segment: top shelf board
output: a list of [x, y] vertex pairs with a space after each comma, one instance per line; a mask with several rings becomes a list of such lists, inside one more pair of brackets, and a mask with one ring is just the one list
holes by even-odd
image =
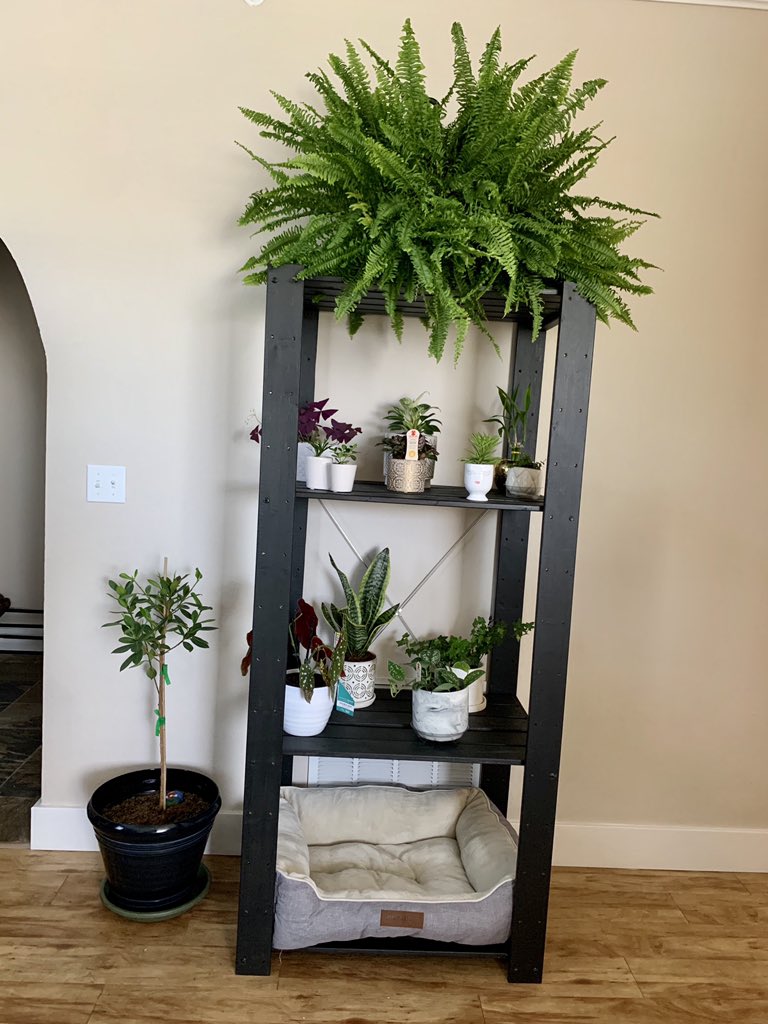
[[529, 512], [538, 512], [543, 510], [543, 498], [517, 499], [490, 491], [486, 502], [469, 501], [464, 487], [434, 485], [421, 493], [406, 493], [388, 490], [383, 483], [367, 481], [356, 482], [351, 492], [338, 492], [310, 489], [298, 482], [295, 493], [298, 498], [309, 498], [339, 501], [403, 504], [419, 507], [451, 507], [480, 512], [490, 510]]
[[[336, 298], [341, 294], [345, 284], [339, 278], [315, 278], [304, 281], [305, 305], [327, 311], [334, 311]], [[531, 313], [527, 308], [504, 315], [505, 299], [501, 294], [489, 293], [482, 301], [487, 321], [500, 321], [530, 325], [532, 321]], [[562, 301], [562, 288], [552, 284], [541, 292], [544, 305], [543, 318], [544, 330], [556, 325], [559, 319]], [[359, 312], [365, 315], [386, 315], [385, 299], [381, 291], [371, 290], [364, 296], [359, 305]], [[404, 316], [422, 318], [427, 314], [423, 298], [408, 303], [404, 298], [397, 302], [397, 310]]]

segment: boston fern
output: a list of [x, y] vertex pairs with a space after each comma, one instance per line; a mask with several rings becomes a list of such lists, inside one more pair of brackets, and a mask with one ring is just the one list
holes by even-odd
[[344, 59], [332, 54], [328, 61], [337, 83], [323, 70], [306, 75], [319, 95], [323, 109], [273, 94], [286, 119], [241, 108], [263, 137], [283, 143], [294, 155], [274, 163], [246, 150], [272, 177], [273, 186], [253, 193], [240, 222], [272, 236], [244, 266], [246, 284], [265, 283], [269, 266], [301, 263], [303, 277], [338, 276], [346, 284], [335, 305], [338, 318], [348, 317], [352, 334], [363, 321], [357, 306], [368, 289], [381, 289], [395, 333], [402, 335], [403, 320], [396, 306], [399, 297], [424, 299], [431, 356], [441, 359], [451, 324], [456, 328], [455, 355], [458, 359], [470, 322], [483, 329], [482, 295], [492, 290], [505, 296], [507, 312], [522, 306], [532, 309], [534, 338], [542, 325], [542, 290], [547, 280], [572, 280], [603, 321], [614, 318], [633, 327], [630, 311], [620, 293], [645, 294], [652, 290], [641, 283], [637, 272], [652, 265], [619, 252], [619, 246], [640, 226], [642, 211], [575, 191], [607, 145], [595, 133], [598, 126], [575, 129], [573, 121], [606, 82], [596, 79], [571, 89], [575, 51], [536, 79], [518, 84], [531, 59], [502, 64], [500, 31], [495, 30], [474, 72], [461, 25], [453, 24], [454, 81], [441, 101], [429, 97], [421, 54], [410, 21], [406, 21], [394, 67], [362, 41], [372, 69], [349, 41]]

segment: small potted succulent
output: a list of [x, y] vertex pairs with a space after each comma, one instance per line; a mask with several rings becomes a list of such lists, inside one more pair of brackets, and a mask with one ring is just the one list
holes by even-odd
[[371, 650], [374, 641], [399, 611], [399, 604], [384, 610], [387, 588], [390, 577], [390, 563], [389, 548], [383, 548], [375, 557], [363, 575], [358, 592], [354, 590], [347, 577], [331, 558], [331, 563], [339, 578], [347, 605], [341, 609], [333, 604], [322, 604], [321, 609], [326, 622], [337, 636], [344, 636], [346, 643], [346, 654], [344, 664], [344, 685], [354, 699], [356, 708], [368, 707], [375, 699], [376, 656]]
[[496, 490], [511, 496], [522, 497], [534, 496], [540, 493], [541, 463], [534, 460], [526, 450], [527, 428], [531, 402], [530, 384], [526, 389], [521, 404], [517, 401], [519, 386], [514, 388], [510, 394], [506, 392], [499, 386], [497, 390], [502, 408], [502, 413], [483, 421], [496, 424], [506, 452], [505, 456], [496, 462], [494, 474], [494, 486]]
[[152, 725], [159, 744], [159, 766], [125, 773], [106, 781], [95, 790], [86, 809], [99, 845], [107, 876], [100, 892], [103, 904], [121, 916], [142, 920], [159, 920], [179, 915], [192, 907], [206, 894], [211, 876], [202, 864], [203, 851], [221, 802], [217, 785], [202, 773], [167, 766], [166, 689], [170, 682], [167, 656], [180, 647], [189, 652], [209, 646], [202, 634], [215, 628], [197, 588], [203, 574], [168, 575], [167, 558], [162, 571], [140, 583], [138, 570], [108, 581], [110, 595], [118, 605], [118, 617], [104, 626], [120, 628], [120, 640], [113, 652], [124, 657], [119, 670], [142, 667], [151, 684], [156, 698]]
[[484, 674], [481, 669], [471, 669], [468, 663], [450, 664], [449, 644], [453, 638], [444, 636], [418, 640], [405, 633], [396, 644], [404, 650], [410, 667], [416, 675], [409, 683], [403, 666], [392, 660], [388, 662], [390, 689], [394, 697], [409, 684], [412, 691], [412, 728], [421, 738], [435, 742], [452, 742], [461, 738], [468, 726], [469, 702], [469, 687]]
[[487, 492], [492, 488], [496, 456], [499, 440], [494, 436], [481, 433], [474, 433], [470, 436], [468, 450], [462, 460], [465, 464], [464, 477], [464, 485], [467, 490], [467, 500], [478, 502], [487, 502]]
[[[289, 626], [293, 665], [286, 670], [286, 683], [283, 727], [288, 736], [312, 736], [320, 734], [327, 724], [334, 707], [337, 683], [342, 676], [346, 644], [343, 632], [337, 637], [333, 649], [317, 635], [318, 617], [312, 605], [299, 598], [296, 615]], [[253, 633], [252, 629], [247, 635], [247, 652], [241, 663], [241, 675], [247, 676], [251, 668]]]
[[[437, 407], [420, 401], [426, 391], [415, 398], [404, 397], [388, 409], [384, 417], [388, 427], [388, 433], [383, 444], [385, 449], [384, 460], [384, 481], [388, 483], [390, 461], [393, 457], [404, 458], [400, 451], [405, 449], [405, 436], [412, 431], [418, 431], [420, 451], [424, 453], [423, 464], [418, 471], [424, 474], [424, 486], [429, 489], [434, 474], [435, 464], [438, 456], [437, 437], [440, 431], [441, 421], [436, 418]], [[394, 437], [402, 440], [393, 441]], [[390, 489], [400, 489], [398, 486]]]
[[352, 492], [357, 468], [357, 445], [352, 443], [338, 443], [333, 446], [331, 450], [330, 483], [332, 492]]

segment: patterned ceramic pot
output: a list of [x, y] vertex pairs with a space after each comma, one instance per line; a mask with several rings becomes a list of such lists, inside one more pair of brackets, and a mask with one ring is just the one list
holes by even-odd
[[468, 727], [468, 706], [469, 690], [465, 689], [456, 691], [436, 692], [415, 689], [412, 693], [412, 727], [417, 734], [424, 739], [436, 742], [451, 742], [460, 739]]
[[424, 491], [427, 477], [427, 463], [431, 460], [408, 460], [391, 458], [389, 464], [387, 472], [386, 485], [387, 489], [404, 493], [419, 493]]
[[506, 476], [506, 495], [516, 497], [532, 497], [540, 494], [541, 470], [537, 468], [510, 466]]
[[356, 708], [363, 708], [371, 705], [375, 699], [376, 656], [369, 653], [367, 658], [357, 661], [344, 661], [344, 677], [342, 681], [345, 687], [354, 699]]

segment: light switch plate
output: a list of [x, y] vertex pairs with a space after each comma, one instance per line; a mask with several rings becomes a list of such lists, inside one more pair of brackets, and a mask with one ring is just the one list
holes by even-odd
[[87, 465], [87, 501], [92, 502], [125, 503], [126, 499], [126, 466]]

